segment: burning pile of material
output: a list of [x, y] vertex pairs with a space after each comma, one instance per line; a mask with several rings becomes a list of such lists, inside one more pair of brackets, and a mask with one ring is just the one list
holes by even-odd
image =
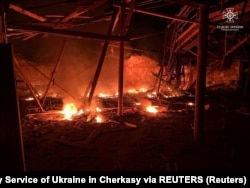
[[[63, 121], [76, 121], [100, 123], [110, 120], [117, 114], [118, 106], [117, 78], [118, 73], [117, 62], [110, 61], [108, 66], [104, 66], [102, 71], [95, 92], [100, 94], [94, 96], [91, 106], [86, 106], [83, 99], [80, 97], [76, 97], [84, 87], [78, 87], [84, 85], [83, 82], [79, 83], [73, 79], [88, 81], [85, 77], [82, 77], [90, 74], [80, 74], [76, 77], [75, 75], [69, 75], [67, 71], [67, 76], [71, 77], [70, 83], [67, 86], [63, 85], [70, 82], [68, 81], [62, 80], [62, 77], [58, 76], [56, 82], [63, 88], [66, 95], [63, 95], [62, 98], [54, 97], [46, 97], [45, 104], [40, 95], [38, 97], [46, 111], [42, 117], [46, 119], [46, 114], [48, 119], [55, 119]], [[166, 112], [169, 106], [171, 99], [181, 96], [181, 92], [178, 91], [170, 85], [162, 81], [161, 88], [157, 93], [151, 84], [154, 83], [156, 78], [153, 72], [157, 72], [159, 68], [157, 62], [152, 59], [142, 55], [142, 56], [135, 55], [126, 60], [125, 59], [124, 76], [123, 113], [129, 113], [139, 112], [141, 113], [155, 116], [162, 112]], [[25, 101], [26, 108], [28, 105], [28, 110], [25, 111], [29, 114], [40, 112], [33, 97], [28, 97]], [[21, 63], [23, 71], [31, 71], [32, 63], [28, 62], [27, 66], [22, 60]], [[64, 75], [62, 70], [68, 70], [65, 66], [71, 66], [70, 64], [62, 64], [62, 69], [59, 68], [58, 75]], [[37, 82], [33, 76], [32, 78], [29, 78], [32, 84]], [[68, 99], [69, 95], [74, 100], [63, 101], [64, 97]], [[44, 88], [44, 83], [39, 83], [40, 86]], [[65, 88], [70, 91], [69, 93], [65, 92]], [[93, 72], [94, 70], [87, 69], [87, 71]], [[115, 70], [110, 74], [110, 69]], [[55, 91], [50, 89], [50, 93]], [[72, 66], [70, 69], [73, 70]], [[34, 67], [32, 69], [34, 72]]]
[[71, 120], [73, 120], [71, 119], [75, 116], [78, 116], [82, 114], [83, 114], [83, 110], [78, 110], [74, 103], [67, 103], [64, 107], [63, 111], [62, 109], [62, 114], [64, 114], [64, 119]]

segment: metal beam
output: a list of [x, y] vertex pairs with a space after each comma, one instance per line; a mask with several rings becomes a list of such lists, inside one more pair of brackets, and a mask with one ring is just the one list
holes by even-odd
[[190, 49], [188, 50], [186, 50], [195, 56], [197, 57], [197, 54]]
[[[196, 24], [192, 24], [177, 38], [177, 42], [178, 44], [176, 48], [176, 52], [178, 50], [187, 42], [195, 35], [198, 34], [198, 25]], [[209, 13], [209, 17], [211, 23], [212, 22], [218, 21], [223, 19], [221, 11], [214, 11], [216, 12]], [[233, 7], [236, 12], [237, 10], [240, 15], [242, 11], [242, 9], [243, 3], [239, 3], [231, 7], [232, 9]], [[246, 8], [246, 12], [249, 11], [250, 11], [250, 3], [248, 3]]]
[[121, 38], [120, 36], [115, 36], [100, 34], [94, 33], [84, 32], [69, 30], [55, 29], [40, 27], [30, 26], [12, 25], [8, 25], [8, 30], [21, 31], [25, 32], [30, 31], [46, 34], [49, 34], [64, 37], [78, 38], [82, 39], [83, 38], [87, 38], [99, 40], [118, 41], [129, 41], [129, 37], [125, 36]]
[[208, 35], [208, 7], [204, 5], [201, 5], [199, 9], [199, 42], [198, 46], [197, 67], [197, 77], [196, 82], [195, 99], [195, 103], [194, 124], [194, 142], [197, 144], [201, 144], [203, 140], [204, 120], [204, 103], [205, 105], [204, 98], [205, 91], [206, 75], [207, 57]]
[[[91, 80], [92, 85], [89, 93], [88, 104], [89, 105], [91, 104], [94, 93], [101, 71], [105, 58], [106, 53], [108, 48], [109, 42], [109, 40], [105, 40], [103, 47], [103, 49], [100, 56], [99, 60], [93, 80]], [[114, 14], [110, 23], [107, 34], [108, 36], [112, 34], [114, 27], [115, 29], [114, 25], [116, 20], [116, 18], [118, 15], [118, 13], [117, 13], [115, 14]]]
[[228, 56], [230, 54], [242, 45], [246, 42], [248, 41], [248, 37], [246, 37], [240, 41], [230, 49], [229, 50], [225, 52], [224, 57]]
[[140, 39], [150, 37], [152, 36], [164, 34], [164, 31], [160, 31], [162, 32], [152, 33], [150, 33], [137, 36], [132, 36], [130, 40], [131, 40], [131, 41]]
[[[71, 94], [58, 84], [55, 82], [54, 81], [54, 85], [55, 85], [59, 88], [69, 96], [73, 99], [75, 100], [79, 100]], [[35, 66], [28, 62], [25, 62], [32, 67], [43, 76], [47, 79], [50, 80], [50, 77], [46, 75]]]
[[134, 11], [138, 13], [140, 13], [144, 14], [158, 17], [166, 19], [169, 19], [181, 22], [196, 23], [197, 25], [197, 21], [194, 21], [189, 19], [176, 17], [176, 16], [167, 15], [151, 11], [144, 10], [140, 9], [135, 9]]
[[15, 79], [12, 51], [12, 46], [9, 44], [0, 44], [0, 84], [1, 88], [0, 107], [0, 149], [1, 153], [0, 158], [0, 172], [8, 173], [9, 172], [22, 172], [26, 171], [25, 162], [23, 143], [22, 136], [22, 129], [20, 113], [19, 102], [17, 96], [16, 86]]
[[[128, 31], [131, 20], [133, 13], [136, 3], [136, 2], [137, 1], [133, 0], [130, 2], [130, 5], [128, 13], [126, 19], [122, 22], [124, 22], [123, 27], [123, 32], [122, 30], [123, 34], [120, 36], [122, 36], [128, 32], [126, 31]], [[124, 13], [122, 14], [125, 14], [125, 10], [124, 8]]]
[[76, 17], [87, 12], [88, 11], [98, 7], [103, 4], [107, 2], [107, 0], [100, 0], [96, 2], [95, 2], [88, 6], [83, 8], [79, 8], [74, 11], [70, 13], [61, 20], [61, 22], [67, 22]]
[[[183, 6], [181, 9], [181, 10], [175, 15], [179, 17], [183, 15], [182, 14], [186, 12], [187, 11], [189, 7], [187, 6]], [[170, 28], [175, 22], [175, 20], [172, 20], [167, 26], [167, 28]]]
[[198, 33], [198, 25], [196, 24], [191, 24], [176, 40], [177, 45], [176, 46], [175, 51], [176, 51], [181, 48], [183, 44], [189, 40], [195, 35]]
[[8, 1], [1, 1], [0, 2], [0, 84], [1, 88], [0, 107], [0, 149], [1, 153], [0, 158], [0, 172], [25, 172], [26, 170], [24, 150], [23, 146], [21, 118], [20, 110], [19, 106], [19, 102], [17, 94], [16, 82], [14, 69], [13, 58], [13, 50], [12, 45], [8, 43], [6, 35], [6, 21], [5, 14], [6, 16], [5, 8]]
[[[173, 20], [182, 22], [195, 23], [197, 24], [198, 22], [196, 21], [184, 18], [177, 17], [177, 16], [162, 14], [157, 12], [140, 9], [136, 8], [135, 7], [134, 12], [135, 12], [144, 14], [153, 16], [161, 18]], [[114, 5], [114, 6], [119, 8], [122, 6], [118, 5]], [[127, 6], [126, 9], [129, 9]]]
[[188, 0], [163, 0], [166, 2], [171, 2], [176, 4], [185, 5], [196, 8], [199, 8], [200, 4], [201, 6], [202, 4], [194, 2], [192, 2]]
[[49, 81], [48, 85], [43, 95], [43, 100], [42, 102], [44, 106], [46, 99], [48, 91], [51, 85], [53, 80], [54, 80], [56, 73], [56, 72], [58, 69], [61, 62], [61, 59], [63, 52], [64, 51], [67, 40], [67, 38], [64, 38], [61, 50], [60, 51], [57, 61], [51, 75], [51, 77]]
[[38, 106], [41, 112], [45, 112], [45, 110], [43, 108], [42, 103], [41, 105], [39, 98], [38, 100], [38, 95], [37, 93], [29, 81], [24, 74], [23, 74], [19, 64], [15, 58], [15, 68], [19, 74], [21, 78], [22, 78], [29, 89]]
[[43, 22], [47, 20], [47, 18], [43, 17], [31, 12], [24, 9], [16, 5], [12, 4], [11, 5], [10, 3], [9, 8], [21, 14], [23, 14], [39, 21]]
[[[119, 58], [118, 75], [118, 108], [117, 115], [120, 116], [123, 114], [123, 94], [124, 70], [124, 42], [122, 41], [120, 41], [120, 54]], [[125, 11], [125, 4], [122, 4], [121, 8], [120, 21], [120, 28], [121, 26], [120, 35], [122, 38], [125, 33], [126, 29]], [[130, 12], [133, 10], [133, 7], [131, 7]]]
[[[124, 42], [122, 41], [120, 41], [120, 54], [119, 58], [118, 75], [118, 108], [117, 115], [120, 116], [123, 114], [123, 100], [124, 74]], [[126, 36], [127, 31], [128, 31], [131, 20], [135, 6], [136, 2], [135, 0], [132, 0], [130, 3], [129, 11], [128, 12], [127, 17], [125, 17], [125, 2], [123, 3], [120, 9], [120, 33], [121, 39], [125, 34]]]
[[2, 1], [0, 1], [0, 43], [2, 43], [6, 44], [8, 42], [7, 37], [6, 17], [6, 13], [4, 9], [4, 2]]
[[[86, 20], [81, 22], [76, 23], [68, 22], [67, 23], [61, 22], [34, 22], [36, 23], [29, 22], [17, 23], [17, 25], [22, 26], [28, 26], [43, 28], [49, 28], [60, 29], [64, 29], [75, 28], [81, 26], [85, 24], [88, 24], [92, 21]], [[105, 18], [105, 20], [110, 20], [110, 18]], [[11, 23], [14, 24], [16, 23]], [[102, 19], [101, 21], [103, 21]]]

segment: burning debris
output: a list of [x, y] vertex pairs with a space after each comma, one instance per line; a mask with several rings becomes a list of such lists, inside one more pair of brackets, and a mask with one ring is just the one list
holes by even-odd
[[78, 116], [82, 114], [83, 112], [82, 110], [78, 110], [74, 103], [68, 103], [66, 104], [65, 105], [63, 110], [62, 111], [63, 116], [64, 114], [64, 119], [71, 120], [73, 120], [71, 119], [75, 116]]
[[[51, 96], [47, 96], [45, 100], [42, 98], [38, 98], [41, 104], [43, 104], [43, 108], [47, 111], [52, 110], [62, 110], [63, 108], [63, 98], [61, 97], [55, 96], [57, 97]], [[33, 113], [39, 113], [40, 111], [39, 107], [37, 103], [34, 98], [29, 96], [30, 97], [23, 97], [20, 99], [21, 107], [24, 112], [24, 113], [28, 114]]]
[[157, 107], [158, 106], [147, 106], [146, 109], [146, 111], [151, 113], [156, 114], [158, 112]]
[[[185, 93], [177, 89], [172, 85], [162, 80], [162, 83], [158, 89], [147, 89], [153, 87], [149, 86], [154, 82], [155, 76], [152, 72], [156, 72], [158, 68], [157, 62], [145, 56], [139, 56], [135, 55], [126, 60], [127, 65], [124, 75], [127, 79], [124, 85], [124, 90], [126, 87], [126, 91], [123, 95], [123, 114], [127, 117], [133, 115], [137, 116], [143, 120], [147, 116], [157, 118], [163, 116], [168, 116], [165, 114], [172, 112], [182, 112], [193, 111], [194, 97], [190, 97]], [[41, 111], [41, 109], [34, 98], [29, 96], [21, 99], [21, 105], [25, 114], [27, 119], [39, 119], [53, 121], [89, 123], [95, 124], [96, 123], [102, 124], [118, 120], [117, 114], [118, 108], [118, 92], [109, 93], [105, 93], [105, 91], [110, 91], [115, 87], [111, 86], [116, 80], [114, 78], [116, 74], [108, 74], [110, 79], [100, 79], [102, 87], [95, 91], [100, 93], [93, 97], [91, 106], [87, 105], [86, 106], [84, 98], [76, 98], [73, 96], [79, 94], [79, 87], [74, 87], [80, 84], [75, 83], [70, 92], [66, 92], [67, 100], [63, 97], [59, 95], [46, 96], [44, 100], [42, 93], [36, 96], [41, 104], [44, 111]], [[27, 63], [19, 59], [23, 72], [28, 71], [27, 67], [33, 67], [31, 62]], [[60, 83], [61, 81], [58, 76], [56, 86], [60, 89], [65, 92], [63, 88], [65, 82]], [[110, 62], [110, 66], [116, 66], [116, 63]], [[34, 76], [31, 80], [32, 83], [36, 81]], [[63, 70], [69, 70], [65, 66]], [[101, 78], [106, 77], [102, 73]], [[103, 84], [103, 80], [109, 84]], [[45, 86], [40, 85], [39, 88], [43, 88]], [[63, 75], [62, 74], [59, 69], [59, 75]], [[69, 95], [72, 99], [68, 100]], [[123, 122], [127, 122], [123, 118]], [[109, 72], [104, 70], [103, 70], [103, 72]], [[75, 76], [71, 75], [73, 79]], [[85, 81], [87, 79], [80, 79]], [[75, 92], [72, 90], [78, 90]], [[69, 94], [74, 93], [74, 95]], [[44, 75], [40, 72], [41, 75]]]
[[[38, 113], [39, 111], [37, 107], [33, 98], [29, 97], [25, 99], [26, 111], [28, 115], [27, 118], [35, 118], [40, 117], [40, 119], [67, 121], [76, 121], [88, 123], [103, 123], [109, 121], [113, 121], [117, 115], [118, 97], [117, 93], [111, 94], [100, 93], [93, 99], [95, 104], [91, 106], [77, 105], [73, 102], [69, 102], [64, 104], [62, 98], [54, 97], [47, 97], [44, 106], [46, 112], [39, 115], [33, 115], [33, 113]], [[154, 91], [148, 91], [144, 89], [132, 89], [128, 90], [128, 92], [124, 94], [123, 101], [123, 114], [134, 114], [146, 116], [152, 116], [156, 117], [165, 116], [169, 112], [193, 112], [194, 104], [194, 96], [188, 96], [183, 94], [178, 96], [166, 95], [167, 92], [159, 93], [158, 94]]]

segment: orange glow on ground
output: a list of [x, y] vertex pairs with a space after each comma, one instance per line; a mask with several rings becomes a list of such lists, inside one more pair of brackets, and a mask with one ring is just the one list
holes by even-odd
[[157, 106], [147, 106], [146, 109], [147, 112], [151, 113], [156, 114], [158, 111], [156, 107]]
[[102, 117], [98, 115], [98, 117], [97, 115], [95, 119], [97, 123], [99, 123], [103, 122], [103, 118]]

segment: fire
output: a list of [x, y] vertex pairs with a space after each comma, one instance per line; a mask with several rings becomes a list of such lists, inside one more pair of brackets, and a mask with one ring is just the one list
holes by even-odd
[[137, 90], [133, 88], [134, 89], [130, 89], [129, 88], [128, 93], [134, 94], [143, 93], [147, 92], [147, 89], [145, 88], [139, 88], [139, 90]]
[[100, 93], [99, 92], [98, 96], [103, 98], [108, 97], [112, 96], [110, 94]]
[[103, 110], [99, 107], [96, 107], [96, 112], [101, 112]]
[[103, 122], [103, 120], [101, 116], [96, 116], [96, 118], [95, 119], [97, 123], [99, 123]]
[[35, 99], [33, 97], [29, 97], [24, 100], [29, 101], [31, 101]]
[[147, 93], [147, 97], [151, 98], [155, 98], [157, 95], [156, 91], [154, 91], [150, 93]]
[[147, 92], [147, 89], [145, 88], [139, 88], [139, 91], [145, 93], [143, 92]]
[[190, 106], [194, 106], [194, 103], [192, 102], [188, 102], [187, 105]]
[[[97, 112], [101, 113], [100, 112], [103, 110], [99, 107], [96, 107], [95, 112], [94, 109], [87, 108], [83, 110], [84, 109], [77, 109], [77, 108], [74, 103], [68, 103], [64, 105], [64, 109], [62, 111], [63, 116], [64, 114], [64, 119], [67, 120], [71, 120], [74, 118], [72, 117], [80, 116], [82, 114], [88, 114], [89, 116], [90, 119], [92, 117], [90, 116]], [[95, 118], [95, 121], [99, 123], [103, 122], [104, 121], [102, 116], [101, 115], [97, 115]]]
[[77, 115], [80, 115], [84, 113], [84, 112], [81, 108], [77, 113]]
[[79, 111], [78, 113], [77, 107], [73, 104], [75, 103], [67, 103], [64, 107], [64, 108], [62, 112], [64, 115], [64, 119], [72, 120], [72, 118], [74, 115], [78, 115], [82, 113], [82, 111]]
[[135, 89], [129, 89], [128, 92], [129, 93], [137, 94], [139, 92]]
[[146, 109], [146, 111], [151, 113], [156, 114], [158, 111], [156, 107], [157, 106], [147, 106]]
[[41, 97], [43, 94], [40, 92], [39, 91], [36, 95], [36, 97]]
[[98, 97], [104, 98], [113, 97], [118, 95], [118, 92], [116, 92], [112, 94], [104, 93], [100, 93], [99, 92]]

